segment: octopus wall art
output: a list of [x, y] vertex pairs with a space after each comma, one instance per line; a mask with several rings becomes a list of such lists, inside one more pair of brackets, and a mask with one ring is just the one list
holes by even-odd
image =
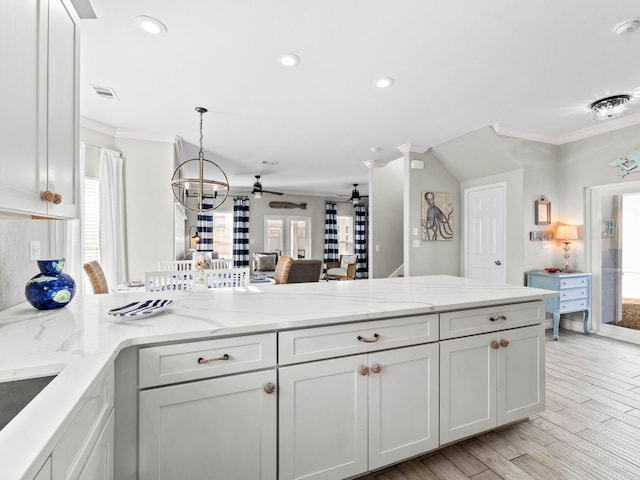
[[449, 240], [453, 239], [453, 218], [454, 206], [452, 193], [422, 192], [422, 219], [421, 223], [422, 229], [422, 240]]

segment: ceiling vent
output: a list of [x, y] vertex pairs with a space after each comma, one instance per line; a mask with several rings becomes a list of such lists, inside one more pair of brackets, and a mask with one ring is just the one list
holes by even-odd
[[120, 101], [113, 89], [109, 87], [105, 87], [101, 86], [91, 85], [98, 97], [110, 100]]

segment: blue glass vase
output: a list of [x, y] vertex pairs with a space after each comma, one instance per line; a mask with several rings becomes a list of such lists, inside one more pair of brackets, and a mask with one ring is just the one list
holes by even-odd
[[37, 261], [40, 273], [31, 278], [27, 283], [25, 287], [25, 296], [28, 302], [37, 309], [43, 310], [59, 308], [66, 306], [73, 298], [75, 293], [75, 281], [67, 274], [62, 272], [65, 262], [65, 258], [57, 260], [41, 260]]

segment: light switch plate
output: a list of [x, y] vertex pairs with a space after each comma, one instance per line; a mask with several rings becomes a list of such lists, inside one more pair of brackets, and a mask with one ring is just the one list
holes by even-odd
[[40, 241], [36, 240], [32, 241], [30, 241], [30, 260], [39, 260], [41, 257], [41, 248]]

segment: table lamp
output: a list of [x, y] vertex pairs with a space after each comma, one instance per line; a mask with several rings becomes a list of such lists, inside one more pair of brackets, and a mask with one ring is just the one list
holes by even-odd
[[564, 260], [563, 271], [567, 272], [571, 271], [570, 268], [570, 253], [569, 255], [571, 240], [578, 240], [578, 233], [577, 226], [569, 225], [562, 225], [557, 227], [556, 238], [562, 241], [564, 245], [563, 248], [564, 252], [563, 256]]

